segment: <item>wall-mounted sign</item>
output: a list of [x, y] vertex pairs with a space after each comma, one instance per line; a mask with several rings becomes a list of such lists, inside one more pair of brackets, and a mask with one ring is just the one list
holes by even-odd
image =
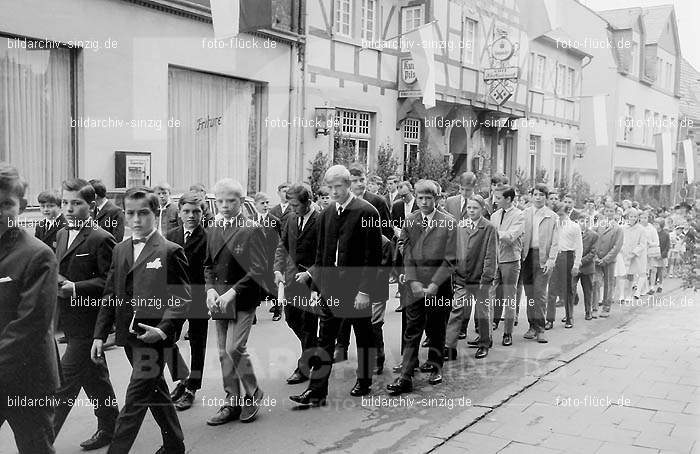
[[492, 80], [507, 79], [518, 79], [519, 75], [519, 67], [515, 66], [508, 66], [510, 67], [488, 68], [484, 69], [484, 75], [483, 79], [486, 81]]
[[196, 119], [196, 126], [195, 131], [199, 131], [204, 129], [211, 128], [222, 125], [223, 116], [213, 117], [209, 117], [208, 114], [206, 118], [201, 117]]
[[492, 43], [491, 48], [491, 56], [495, 59], [500, 61], [504, 61], [510, 59], [513, 54], [515, 50], [513, 43], [505, 36], [501, 36]]
[[414, 59], [401, 59], [401, 78], [405, 84], [411, 85], [416, 82], [417, 78], [415, 68]]

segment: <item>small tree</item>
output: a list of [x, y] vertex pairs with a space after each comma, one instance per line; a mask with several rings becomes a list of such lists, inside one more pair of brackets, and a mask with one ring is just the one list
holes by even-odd
[[452, 184], [451, 167], [447, 161], [439, 154], [421, 151], [419, 154], [420, 158], [416, 161], [410, 162], [403, 177], [413, 183], [421, 179], [430, 179], [436, 181], [444, 191], [449, 192]]
[[545, 168], [541, 167], [536, 170], [535, 179], [535, 184], [540, 183], [548, 184], [548, 176], [547, 171]]
[[307, 169], [310, 173], [308, 178], [308, 182], [311, 187], [313, 193], [316, 194], [320, 186], [322, 185], [325, 172], [330, 166], [330, 162], [329, 157], [322, 152], [320, 150], [309, 163], [311, 167]]
[[591, 188], [589, 183], [585, 181], [582, 175], [576, 171], [574, 171], [571, 181], [570, 190], [573, 194], [575, 198], [575, 202], [576, 206], [582, 206], [585, 202], [585, 200], [591, 197]]
[[530, 186], [530, 181], [526, 174], [525, 170], [518, 168], [515, 173], [514, 183], [513, 185], [519, 195], [526, 194], [529, 192]]
[[384, 182], [390, 176], [396, 174], [400, 164], [399, 160], [394, 156], [392, 145], [388, 142], [380, 145], [377, 151], [377, 164], [376, 173]]

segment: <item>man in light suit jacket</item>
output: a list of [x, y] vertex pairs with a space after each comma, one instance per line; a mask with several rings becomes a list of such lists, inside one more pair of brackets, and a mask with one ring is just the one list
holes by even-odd
[[456, 237], [457, 221], [450, 215], [436, 209], [438, 193], [437, 185], [432, 180], [421, 180], [416, 185], [416, 193], [420, 211], [413, 214], [408, 217], [401, 235], [405, 238], [404, 253], [404, 262], [406, 278], [411, 292], [411, 303], [405, 308], [407, 323], [404, 333], [404, 345], [401, 374], [395, 381], [387, 386], [387, 390], [393, 395], [409, 392], [413, 389], [412, 380], [414, 369], [418, 364], [418, 351], [424, 328], [429, 341], [428, 363], [421, 367], [422, 372], [431, 372], [428, 382], [433, 385], [441, 383], [447, 321], [451, 312], [453, 292], [451, 276], [455, 269], [456, 253]]
[[131, 239], [117, 244], [113, 250], [111, 267], [106, 282], [102, 303], [95, 328], [91, 356], [94, 362], [104, 362], [103, 345], [113, 324], [116, 326], [115, 343], [122, 346], [133, 369], [127, 389], [125, 402], [119, 414], [108, 454], [119, 454], [129, 452], [136, 438], [148, 409], [153, 414], [160, 427], [164, 443], [158, 452], [180, 454], [185, 452], [183, 433], [163, 375], [165, 360], [171, 349], [186, 317], [191, 298], [186, 257], [181, 247], [165, 239], [157, 230], [158, 199], [149, 188], [134, 187], [125, 192], [125, 217], [133, 233]]
[[101, 180], [93, 179], [89, 181], [96, 193], [96, 206], [93, 215], [93, 219], [97, 221], [101, 227], [113, 236], [117, 242], [123, 241], [125, 223], [123, 210], [108, 199], [107, 198], [107, 188]]
[[63, 183], [62, 204], [68, 225], [58, 233], [56, 254], [59, 264], [59, 312], [67, 339], [67, 348], [61, 360], [62, 384], [57, 393], [60, 403], [57, 407], [54, 427], [57, 436], [82, 388], [94, 405], [94, 412], [98, 423], [97, 430], [92, 437], [79, 445], [84, 449], [91, 450], [108, 445], [111, 441], [119, 411], [106, 362], [94, 363], [90, 360], [90, 351], [93, 341], [93, 335], [100, 308], [97, 303], [101, 300], [112, 259], [112, 252], [116, 242], [110, 234], [101, 228], [91, 216], [95, 205], [95, 190], [86, 180], [72, 179]]
[[56, 305], [58, 275], [56, 258], [50, 247], [30, 235], [20, 227], [16, 227], [18, 218], [26, 203], [24, 195], [27, 186], [14, 167], [0, 162], [0, 265], [0, 428], [6, 420], [13, 431], [16, 444], [20, 454], [52, 454], [54, 437], [53, 424], [54, 409], [52, 404], [34, 405], [11, 404], [12, 399], [49, 399], [59, 385], [58, 354], [54, 338], [53, 321]]
[[541, 343], [547, 343], [548, 341], [544, 333], [546, 310], [548, 282], [555, 264], [558, 252], [558, 244], [557, 215], [545, 205], [550, 191], [547, 186], [539, 183], [532, 190], [532, 205], [523, 212], [525, 222], [523, 241], [523, 261], [521, 269], [527, 302], [527, 314], [530, 327], [524, 336], [527, 339], [535, 339]]
[[596, 254], [595, 265], [599, 271], [603, 273], [603, 306], [601, 314], [602, 317], [608, 317], [612, 303], [615, 281], [614, 270], [617, 257], [622, 248], [624, 238], [622, 229], [614, 219], [616, 212], [615, 206], [607, 205], [603, 208], [604, 222], [601, 222], [597, 230], [598, 236], [598, 240], [596, 244]]
[[493, 286], [495, 299], [492, 299], [494, 305], [493, 324], [497, 327], [505, 306], [505, 324], [502, 345], [507, 346], [512, 345], [512, 334], [516, 310], [516, 289], [521, 268], [522, 248], [522, 238], [524, 231], [524, 216], [521, 210], [514, 205], [515, 191], [511, 186], [502, 186], [494, 191], [494, 199], [498, 207], [491, 217], [491, 223], [498, 229], [498, 268]]

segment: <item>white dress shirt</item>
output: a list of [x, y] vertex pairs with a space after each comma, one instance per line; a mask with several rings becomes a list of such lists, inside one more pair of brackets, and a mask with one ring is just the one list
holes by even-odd
[[[143, 250], [145, 246], [145, 242], [141, 242], [137, 244], [133, 244], [133, 252], [134, 262], [137, 262], [136, 261]], [[147, 242], [150, 238], [156, 231], [155, 227], [145, 238], [146, 242]]]
[[406, 218], [412, 212], [415, 201], [415, 199], [416, 198], [412, 197], [410, 202], [408, 203], [404, 201], [404, 214]]
[[558, 242], [558, 248], [559, 252], [574, 251], [574, 268], [580, 268], [583, 247], [582, 242], [582, 233], [578, 223], [567, 218], [562, 221], [559, 221], [558, 228], [559, 233]]
[[303, 229], [303, 227], [307, 225], [308, 221], [311, 216], [313, 212], [313, 209], [309, 209], [307, 213], [301, 218], [299, 218], [301, 221], [301, 225], [298, 225], [298, 229], [300, 233]]

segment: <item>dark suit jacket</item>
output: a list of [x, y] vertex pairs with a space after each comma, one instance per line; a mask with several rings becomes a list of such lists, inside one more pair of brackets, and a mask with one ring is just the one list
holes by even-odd
[[320, 214], [313, 209], [302, 231], [299, 232], [297, 215], [293, 213], [289, 216], [288, 221], [282, 232], [275, 254], [274, 270], [282, 273], [285, 278], [285, 291], [291, 295], [304, 294], [309, 291], [309, 286], [295, 283], [295, 274], [307, 270], [314, 264], [317, 251], [318, 229], [318, 221]]
[[[393, 205], [391, 211], [392, 224], [400, 229], [403, 229], [406, 217], [403, 199], [398, 199]], [[398, 274], [403, 273], [403, 240], [401, 236], [395, 240], [397, 240], [394, 248], [394, 267], [400, 270]], [[412, 208], [412, 213], [418, 211], [419, 209], [415, 199]]]
[[477, 222], [477, 228], [472, 230], [466, 228], [465, 223], [459, 223], [457, 228], [456, 279], [459, 283], [466, 284], [490, 285], [495, 277], [497, 266], [497, 252], [498, 234], [495, 226], [482, 216]]
[[[457, 221], [449, 214], [436, 210], [434, 215], [432, 224], [424, 231], [422, 227], [422, 215], [420, 211], [414, 213], [408, 216], [402, 234], [405, 239], [404, 249], [403, 253], [406, 278], [406, 282], [417, 281], [427, 288], [430, 283], [435, 283], [439, 288], [437, 296], [444, 298], [452, 298], [451, 275], [455, 269], [456, 253], [456, 237]], [[451, 310], [446, 306], [440, 306], [444, 310]]]
[[56, 236], [59, 230], [66, 226], [66, 220], [63, 214], [60, 214], [53, 222], [43, 219], [35, 226], [35, 237], [42, 241], [54, 251], [56, 250]]
[[282, 223], [280, 219], [269, 212], [265, 219], [259, 218], [258, 221], [262, 227], [264, 235], [265, 276], [264, 287], [268, 297], [275, 300], [277, 296], [277, 290], [274, 281], [274, 272], [273, 270], [276, 250], [279, 243], [282, 227]]
[[581, 264], [579, 270], [580, 274], [591, 274], [595, 273], [595, 267], [594, 260], [596, 257], [596, 248], [599, 235], [589, 228], [582, 233], [582, 242], [583, 246]]
[[398, 192], [398, 190], [393, 198], [391, 198], [391, 194], [387, 192], [384, 196], [384, 199], [390, 211], [395, 201], [400, 200]]
[[19, 228], [11, 228], [0, 239], [0, 388], [5, 395], [31, 395], [44, 396], [53, 392], [58, 387], [59, 381], [57, 348], [54, 340], [53, 321], [56, 306], [58, 269], [56, 257], [49, 247]]
[[383, 235], [390, 239], [392, 239], [394, 235], [394, 231], [390, 224], [391, 218], [388, 206], [385, 201], [385, 199], [380, 196], [367, 191], [365, 191], [363, 195], [364, 200], [368, 201], [373, 206], [377, 209], [382, 225], [381, 231]]
[[59, 274], [75, 283], [75, 300], [68, 298], [59, 298], [58, 303], [62, 325], [67, 336], [92, 338], [97, 318], [100, 308], [99, 304], [104, 292], [106, 280], [112, 260], [112, 252], [116, 244], [114, 237], [100, 227], [94, 228], [88, 225], [81, 229], [68, 249], [67, 247], [69, 232], [66, 228], [58, 232], [56, 254], [59, 264]]
[[[237, 310], [250, 311], [257, 307], [264, 295], [263, 290], [266, 268], [264, 243], [265, 239], [263, 229], [258, 223], [240, 214], [234, 218], [234, 227], [222, 228], [223, 220], [216, 226], [208, 230], [207, 235], [208, 244], [204, 267], [206, 290], [215, 289], [220, 295], [232, 288], [236, 291], [235, 306]], [[227, 318], [222, 314], [217, 314], [217, 318]]]
[[282, 212], [281, 204], [277, 204], [269, 210], [269, 214], [271, 214], [278, 219], [284, 224], [292, 211], [291, 207], [288, 203], [284, 212]]
[[[113, 251], [111, 267], [106, 282], [102, 306], [99, 313], [93, 338], [105, 340], [113, 324], [116, 326], [115, 341], [117, 345], [125, 345], [136, 336], [128, 331], [133, 318], [142, 323], [160, 328], [167, 337], [163, 343], [170, 345], [174, 343], [187, 315], [191, 297], [186, 257], [182, 247], [165, 239], [159, 232], [155, 231], [146, 243], [137, 260], [133, 260], [133, 242], [128, 239], [116, 245]], [[134, 305], [128, 303], [133, 300]]]
[[204, 263], [206, 255], [207, 243], [206, 230], [199, 224], [193, 231], [186, 244], [184, 241], [184, 228], [180, 226], [169, 231], [166, 235], [166, 239], [182, 247], [183, 247], [187, 261], [187, 273], [189, 277], [192, 301], [189, 308], [188, 318], [209, 318], [206, 302], [204, 267]]
[[337, 215], [336, 203], [332, 203], [320, 214], [318, 230], [319, 235], [316, 259], [309, 272], [323, 297], [340, 300], [341, 307], [345, 304], [352, 305], [358, 292], [362, 292], [370, 295], [376, 283], [376, 271], [381, 261], [381, 230], [378, 226], [379, 216], [376, 209], [366, 201], [354, 196], [340, 216]]
[[116, 241], [120, 242], [123, 240], [125, 223], [124, 212], [121, 208], [117, 206], [112, 202], [108, 200], [101, 210], [97, 211], [94, 217], [101, 227], [113, 236]]
[[181, 221], [179, 215], [179, 211], [176, 203], [170, 202], [161, 213], [157, 219], [160, 226], [159, 231], [164, 235], [170, 230], [181, 225]]
[[370, 296], [372, 302], [386, 302], [389, 298], [389, 277], [392, 270], [394, 253], [393, 242], [383, 235], [382, 236], [382, 247], [381, 262], [377, 272], [377, 276], [375, 288]]

